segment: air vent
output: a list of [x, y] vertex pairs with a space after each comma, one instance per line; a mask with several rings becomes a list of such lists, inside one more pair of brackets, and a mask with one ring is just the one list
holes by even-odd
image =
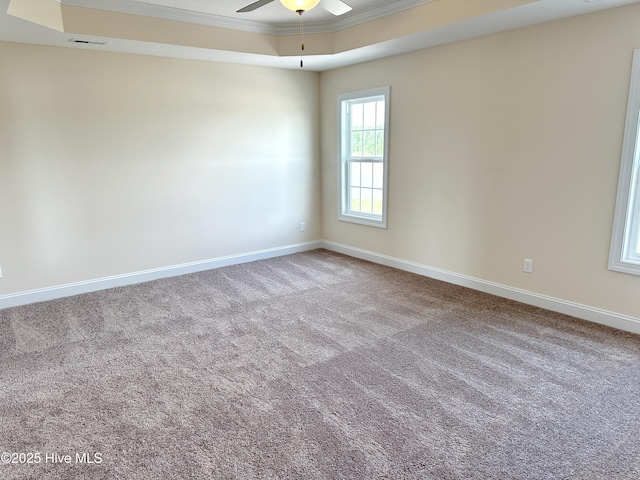
[[70, 41], [71, 43], [87, 45], [91, 45], [104, 46], [108, 44], [108, 41], [104, 41], [90, 40], [71, 38]]

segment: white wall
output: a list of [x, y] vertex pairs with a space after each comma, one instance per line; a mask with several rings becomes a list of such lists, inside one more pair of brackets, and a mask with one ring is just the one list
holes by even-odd
[[[320, 238], [318, 74], [255, 67], [47, 47], [0, 43], [0, 263], [4, 276], [0, 281], [1, 295], [294, 244]], [[299, 232], [299, 221], [307, 221], [307, 232]]]
[[[640, 277], [609, 271], [607, 265], [633, 48], [640, 48], [640, 5], [635, 5], [553, 22], [335, 70], [321, 74], [321, 98], [323, 235], [330, 241], [563, 300], [640, 318]], [[384, 230], [337, 221], [336, 94], [385, 85], [391, 85], [391, 122], [388, 230]], [[523, 258], [534, 259], [534, 274], [523, 273]]]

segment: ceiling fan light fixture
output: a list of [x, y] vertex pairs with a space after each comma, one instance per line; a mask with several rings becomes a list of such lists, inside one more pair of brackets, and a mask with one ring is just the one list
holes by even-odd
[[287, 8], [295, 12], [299, 13], [310, 10], [316, 6], [317, 6], [320, 0], [280, 0], [281, 3]]

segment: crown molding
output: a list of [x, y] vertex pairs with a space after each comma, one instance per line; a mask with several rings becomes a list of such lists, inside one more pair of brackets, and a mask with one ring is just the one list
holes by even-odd
[[331, 29], [327, 32], [334, 32], [383, 17], [404, 11], [417, 6], [435, 1], [436, 0], [402, 0], [389, 3], [360, 13], [356, 13], [348, 17], [340, 17], [335, 21], [330, 23]]
[[276, 26], [264, 23], [214, 15], [201, 12], [191, 11], [127, 0], [58, 0], [64, 5], [102, 10], [167, 20], [180, 22], [197, 24], [248, 32], [277, 35], [279, 32]]
[[[259, 22], [180, 9], [128, 0], [55, 0], [63, 5], [95, 9], [181, 22], [197, 24], [246, 32], [276, 35], [292, 35], [299, 33], [299, 27], [297, 23], [289, 24], [275, 24]], [[305, 23], [305, 32], [310, 33], [331, 33], [363, 23], [400, 12], [435, 0], [400, 0], [358, 13], [353, 13], [344, 18], [337, 16], [335, 21], [325, 22], [313, 22]]]

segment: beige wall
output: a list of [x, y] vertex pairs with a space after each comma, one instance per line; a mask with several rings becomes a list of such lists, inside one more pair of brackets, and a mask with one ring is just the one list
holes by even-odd
[[[5, 277], [0, 281], [0, 295], [292, 244], [321, 238], [319, 200], [319, 75], [314, 73], [59, 48], [0, 43], [0, 263]], [[307, 232], [299, 232], [299, 221], [307, 221]]]
[[[328, 240], [528, 291], [640, 318], [640, 277], [608, 271], [607, 264], [633, 48], [640, 48], [640, 4], [424, 50], [321, 74], [323, 235]], [[391, 122], [388, 230], [384, 230], [337, 221], [336, 94], [385, 85], [391, 85]], [[523, 273], [523, 258], [534, 259], [534, 274]]]
[[[606, 270], [633, 48], [640, 48], [640, 4], [370, 62], [321, 74], [68, 49], [0, 43], [0, 261], [5, 278], [0, 281], [0, 295], [320, 239], [324, 239], [536, 293], [640, 318], [639, 277]], [[383, 85], [392, 86], [389, 228], [384, 230], [336, 221], [336, 94]], [[534, 274], [522, 273], [523, 258], [534, 259]], [[298, 232], [302, 220], [307, 221], [307, 233]]]

